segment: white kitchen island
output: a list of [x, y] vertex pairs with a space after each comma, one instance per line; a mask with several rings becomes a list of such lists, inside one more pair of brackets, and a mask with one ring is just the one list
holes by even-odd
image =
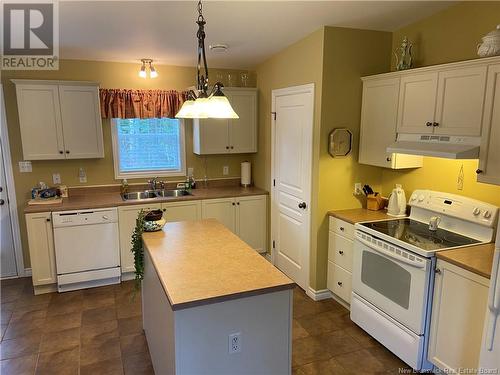
[[145, 272], [142, 287], [143, 325], [156, 375], [179, 374], [253, 374], [291, 374], [291, 337], [293, 290], [294, 283], [215, 219], [204, 220], [169, 223], [161, 231], [143, 234], [145, 253]]

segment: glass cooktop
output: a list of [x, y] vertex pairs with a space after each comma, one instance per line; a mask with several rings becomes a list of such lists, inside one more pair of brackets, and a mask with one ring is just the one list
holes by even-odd
[[383, 233], [424, 250], [430, 251], [474, 244], [479, 243], [480, 241], [439, 228], [435, 231], [430, 231], [428, 225], [408, 218], [384, 221], [362, 223], [362, 225], [378, 232]]

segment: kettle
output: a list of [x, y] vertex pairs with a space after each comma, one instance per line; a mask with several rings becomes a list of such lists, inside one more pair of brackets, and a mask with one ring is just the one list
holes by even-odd
[[406, 216], [406, 198], [405, 193], [400, 184], [396, 184], [389, 198], [387, 214], [391, 216], [398, 217], [402, 217]]

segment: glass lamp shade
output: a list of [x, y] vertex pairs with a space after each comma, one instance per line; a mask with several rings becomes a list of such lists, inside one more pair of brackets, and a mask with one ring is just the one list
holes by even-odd
[[209, 117], [207, 112], [208, 98], [199, 98], [195, 100], [188, 100], [184, 102], [181, 108], [175, 117], [178, 118], [196, 119], [207, 118]]
[[226, 118], [233, 119], [238, 119], [239, 117], [233, 109], [229, 101], [226, 96], [222, 95], [212, 95], [208, 100], [208, 118], [218, 118], [222, 119]]
[[152, 65], [151, 64], [150, 71], [150, 78], [154, 78], [158, 77], [158, 73]]
[[138, 74], [140, 78], [145, 78], [147, 77], [146, 68], [144, 64], [143, 64]]

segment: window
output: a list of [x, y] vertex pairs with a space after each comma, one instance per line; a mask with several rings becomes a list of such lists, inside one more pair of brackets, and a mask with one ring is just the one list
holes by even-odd
[[157, 176], [180, 176], [185, 175], [184, 129], [181, 120], [166, 118], [155, 118], [151, 119], [112, 119], [112, 138], [115, 173], [115, 178], [135, 178]]

